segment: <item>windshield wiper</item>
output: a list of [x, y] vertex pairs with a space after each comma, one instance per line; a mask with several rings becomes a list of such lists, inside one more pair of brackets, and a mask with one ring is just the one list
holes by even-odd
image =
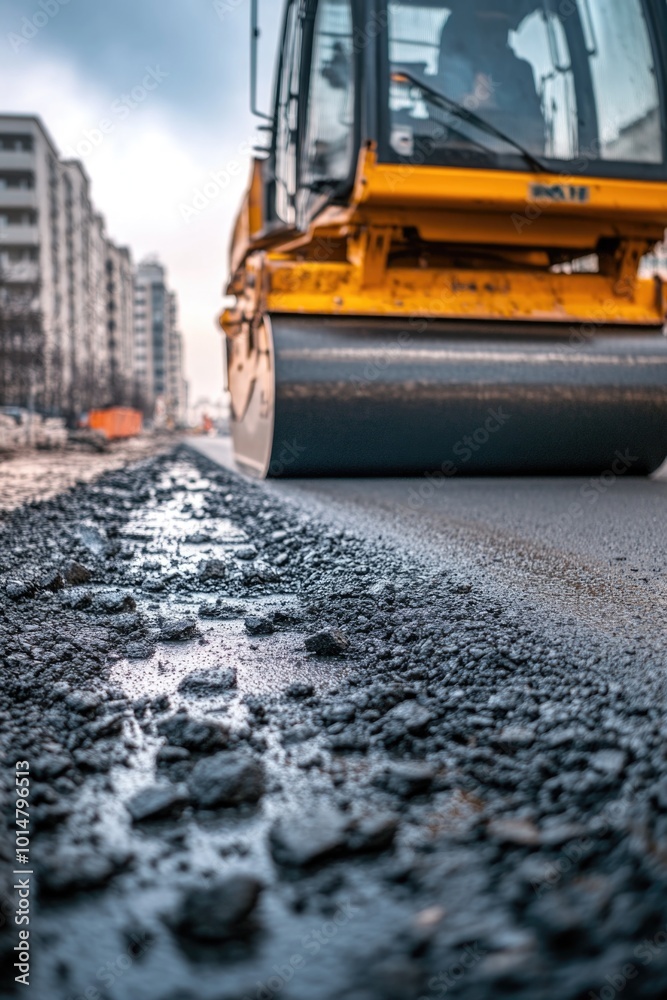
[[461, 120], [470, 124], [489, 135], [499, 139], [517, 150], [525, 160], [536, 172], [545, 173], [551, 173], [550, 169], [515, 139], [500, 130], [480, 116], [431, 86], [407, 70], [397, 67], [392, 73], [392, 80], [397, 83], [406, 82], [418, 88], [431, 102], [444, 108]]

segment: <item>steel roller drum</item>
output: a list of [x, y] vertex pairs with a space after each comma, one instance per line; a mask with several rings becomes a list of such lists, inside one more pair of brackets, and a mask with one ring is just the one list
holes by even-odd
[[241, 399], [231, 356], [229, 370], [233, 404], [232, 430], [237, 461], [258, 476], [416, 475], [430, 471], [447, 475], [512, 474], [650, 474], [667, 458], [667, 337], [654, 329], [592, 328], [585, 340], [574, 327], [522, 325], [512, 332], [503, 324], [274, 315], [263, 320], [251, 364], [245, 363], [246, 390]]

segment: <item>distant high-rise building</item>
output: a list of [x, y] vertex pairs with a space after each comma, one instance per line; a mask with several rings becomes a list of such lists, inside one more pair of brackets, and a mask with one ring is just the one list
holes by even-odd
[[44, 410], [75, 416], [91, 407], [130, 401], [133, 385], [133, 354], [132, 263], [128, 250], [119, 248], [106, 236], [104, 220], [91, 204], [89, 179], [80, 161], [62, 161], [54, 144], [40, 120], [34, 116], [0, 115], [0, 283], [3, 321], [0, 326], [1, 401], [25, 405], [28, 380], [32, 403]]
[[135, 404], [141, 401], [136, 399], [136, 387], [134, 369], [134, 270], [129, 249], [108, 244], [107, 248], [106, 267], [106, 324], [109, 355], [109, 381], [112, 393], [118, 403]]
[[185, 425], [188, 405], [188, 386], [184, 376], [184, 340], [179, 328], [178, 302], [176, 294], [172, 292], [170, 296], [170, 334], [167, 395], [170, 401], [174, 423], [178, 426]]
[[187, 403], [187, 390], [183, 376], [183, 339], [177, 328], [177, 301], [175, 293], [168, 288], [166, 270], [157, 258], [149, 257], [138, 265], [135, 275], [135, 302], [134, 319], [135, 341], [135, 370], [138, 382], [142, 386], [148, 410], [155, 408], [156, 420], [178, 425], [184, 422]]
[[177, 297], [167, 286], [165, 270], [157, 259], [147, 259], [135, 271], [129, 249], [118, 246], [106, 235], [104, 217], [92, 206], [89, 177], [80, 161], [62, 159], [40, 120], [34, 116], [0, 115], [0, 403], [33, 404], [45, 411], [76, 416], [90, 408], [111, 405], [136, 405], [176, 426], [186, 421], [187, 387], [183, 377], [183, 338], [178, 329]]

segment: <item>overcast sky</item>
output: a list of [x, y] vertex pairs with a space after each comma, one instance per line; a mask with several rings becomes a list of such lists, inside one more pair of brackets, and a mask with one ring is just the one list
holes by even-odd
[[[192, 403], [202, 396], [219, 397], [222, 379], [221, 344], [214, 323], [220, 307], [230, 228], [247, 180], [254, 121], [248, 110], [249, 0], [0, 0], [0, 112], [25, 112], [39, 115], [64, 156], [78, 151], [91, 178], [93, 202], [106, 218], [109, 237], [130, 247], [136, 260], [156, 252], [168, 268], [169, 282], [179, 295]], [[264, 31], [260, 63], [264, 71], [259, 91], [268, 99], [282, 0], [259, 0]], [[214, 172], [227, 188], [217, 196], [209, 186], [207, 203], [194, 197], [210, 180]], [[135, 100], [149, 72], [152, 89], [143, 100]], [[98, 129], [106, 121], [106, 135]]]

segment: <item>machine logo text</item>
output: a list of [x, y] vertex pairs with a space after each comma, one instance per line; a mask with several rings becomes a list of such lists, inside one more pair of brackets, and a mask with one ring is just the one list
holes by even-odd
[[531, 188], [531, 201], [546, 201], [556, 203], [587, 203], [590, 199], [590, 189], [588, 186], [576, 185], [564, 185], [558, 184], [554, 185], [534, 184]]

